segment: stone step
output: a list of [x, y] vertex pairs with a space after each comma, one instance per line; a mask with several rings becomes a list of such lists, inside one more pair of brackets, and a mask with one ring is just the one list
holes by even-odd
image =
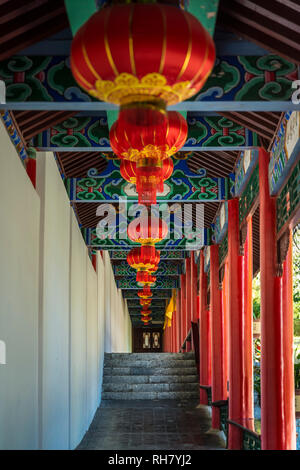
[[130, 358], [137, 360], [141, 359], [148, 360], [159, 358], [164, 359], [173, 360], [171, 359], [178, 360], [195, 359], [195, 355], [194, 352], [189, 352], [187, 353], [105, 353], [105, 359], [122, 359], [122, 360]]
[[122, 376], [116, 375], [103, 375], [103, 384], [118, 383], [124, 383], [124, 381], [129, 384], [148, 383], [198, 383], [198, 377], [196, 373], [189, 375], [156, 375], [152, 376], [148, 375], [136, 375], [128, 376], [120, 375]]
[[147, 360], [119, 359], [114, 359], [110, 360], [106, 358], [104, 362], [104, 367], [122, 368], [133, 367], [137, 367], [142, 368], [147, 367], [151, 368], [155, 367], [164, 368], [184, 368], [196, 366], [194, 359], [189, 359], [184, 361], [180, 360], [156, 359]]
[[107, 367], [105, 365], [103, 372], [105, 376], [142, 376], [164, 376], [169, 375], [167, 376], [196, 375], [197, 371], [195, 364], [194, 367], [177, 368], [177, 367], [172, 368], [158, 367]]
[[180, 391], [185, 392], [199, 392], [199, 386], [197, 382], [195, 383], [140, 383], [136, 384], [124, 383], [117, 383], [103, 384], [102, 392], [174, 392]]
[[156, 400], [154, 399], [161, 400], [167, 399], [170, 400], [182, 400], [199, 399], [199, 392], [181, 391], [170, 391], [166, 392], [162, 391], [150, 392], [102, 392], [102, 400]]

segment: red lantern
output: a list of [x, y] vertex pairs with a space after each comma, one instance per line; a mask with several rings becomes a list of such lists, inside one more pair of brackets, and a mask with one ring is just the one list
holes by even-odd
[[136, 277], [136, 281], [138, 285], [142, 287], [143, 286], [145, 285], [152, 286], [154, 285], [156, 281], [156, 277], [151, 275], [152, 274], [146, 271], [138, 271]]
[[149, 307], [151, 305], [151, 301], [153, 300], [149, 299], [145, 299], [141, 298], [140, 301], [141, 306], [145, 307]]
[[144, 159], [138, 162], [138, 168], [136, 163], [130, 160], [121, 160], [120, 167], [120, 173], [125, 180], [135, 185], [138, 193], [138, 200], [139, 204], [156, 204], [156, 192], [163, 192], [164, 188], [163, 182], [170, 178], [173, 172], [173, 160], [169, 158], [159, 162], [156, 160], [152, 161], [152, 159]]
[[142, 290], [138, 291], [138, 296], [142, 299], [147, 299], [152, 297], [153, 295], [149, 286], [144, 286], [144, 288]]
[[136, 183], [136, 163], [129, 160], [121, 160], [120, 167], [120, 172], [122, 177], [127, 181], [135, 185]]
[[127, 261], [130, 266], [138, 271], [145, 271], [154, 272], [157, 270], [160, 259], [160, 251], [156, 250], [154, 246], [143, 246], [141, 247], [133, 248], [127, 256]]
[[188, 127], [186, 121], [182, 115], [175, 111], [167, 112], [165, 116], [159, 111], [150, 109], [146, 105], [139, 108], [125, 109], [121, 109], [119, 115], [118, 119], [112, 126], [109, 133], [110, 143], [113, 151], [122, 159], [126, 159], [138, 162], [138, 167], [145, 167], [145, 160], [150, 159], [152, 165], [159, 167], [161, 160], [168, 158], [179, 150], [184, 144], [186, 140], [188, 132]]
[[71, 59], [71, 67], [73, 75], [80, 86], [94, 97], [120, 105], [136, 102], [156, 102], [160, 100], [169, 105], [188, 99], [202, 88], [213, 67], [215, 59], [215, 47], [211, 36], [193, 15], [174, 6], [159, 4], [114, 5], [103, 8], [93, 15], [77, 32], [72, 42]]
[[167, 223], [163, 220], [156, 217], [152, 217], [150, 214], [146, 215], [142, 214], [140, 217], [132, 221], [128, 226], [127, 232], [130, 239], [135, 242], [144, 245], [153, 245], [161, 241], [167, 236], [168, 232], [168, 228]]
[[151, 314], [151, 310], [146, 309], [148, 310], [143, 310], [141, 311], [141, 315], [145, 317], [149, 316]]
[[138, 162], [137, 166], [136, 175], [137, 173], [136, 182], [136, 187], [138, 194], [138, 202], [141, 204], [156, 204], [156, 196], [157, 192], [163, 192], [163, 182], [170, 177], [173, 171], [173, 162], [171, 158], [167, 158], [169, 159], [165, 159], [161, 162], [156, 161], [152, 162], [151, 159], [144, 159]]
[[145, 325], [149, 323], [152, 319], [152, 317], [142, 317], [141, 319], [142, 323], [143, 321]]

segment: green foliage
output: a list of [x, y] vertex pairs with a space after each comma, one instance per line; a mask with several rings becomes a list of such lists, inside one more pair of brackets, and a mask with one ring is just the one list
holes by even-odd
[[253, 279], [252, 288], [253, 312], [253, 318], [256, 320], [260, 318], [260, 273], [258, 273], [256, 277]]
[[299, 229], [294, 232], [293, 237], [293, 298], [294, 316], [294, 320], [300, 320], [300, 231]]
[[295, 389], [300, 389], [300, 355], [299, 353], [296, 357], [297, 362], [294, 365], [294, 371], [295, 385]]

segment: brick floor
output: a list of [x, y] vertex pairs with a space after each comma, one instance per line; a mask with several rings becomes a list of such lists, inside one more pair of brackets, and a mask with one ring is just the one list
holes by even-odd
[[196, 401], [187, 403], [170, 400], [122, 400], [103, 400], [88, 431], [77, 449], [82, 450], [198, 450], [223, 450], [222, 443], [218, 435], [207, 433], [212, 423], [203, 409], [198, 409]]

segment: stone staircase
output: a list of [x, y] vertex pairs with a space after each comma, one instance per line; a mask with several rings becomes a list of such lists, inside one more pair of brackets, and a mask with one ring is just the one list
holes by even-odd
[[159, 400], [163, 399], [182, 400], [197, 399], [199, 396], [199, 389], [197, 371], [194, 354], [194, 352], [188, 353], [106, 353], [104, 361], [104, 371], [102, 393], [102, 400], [151, 400], [155, 399]]

